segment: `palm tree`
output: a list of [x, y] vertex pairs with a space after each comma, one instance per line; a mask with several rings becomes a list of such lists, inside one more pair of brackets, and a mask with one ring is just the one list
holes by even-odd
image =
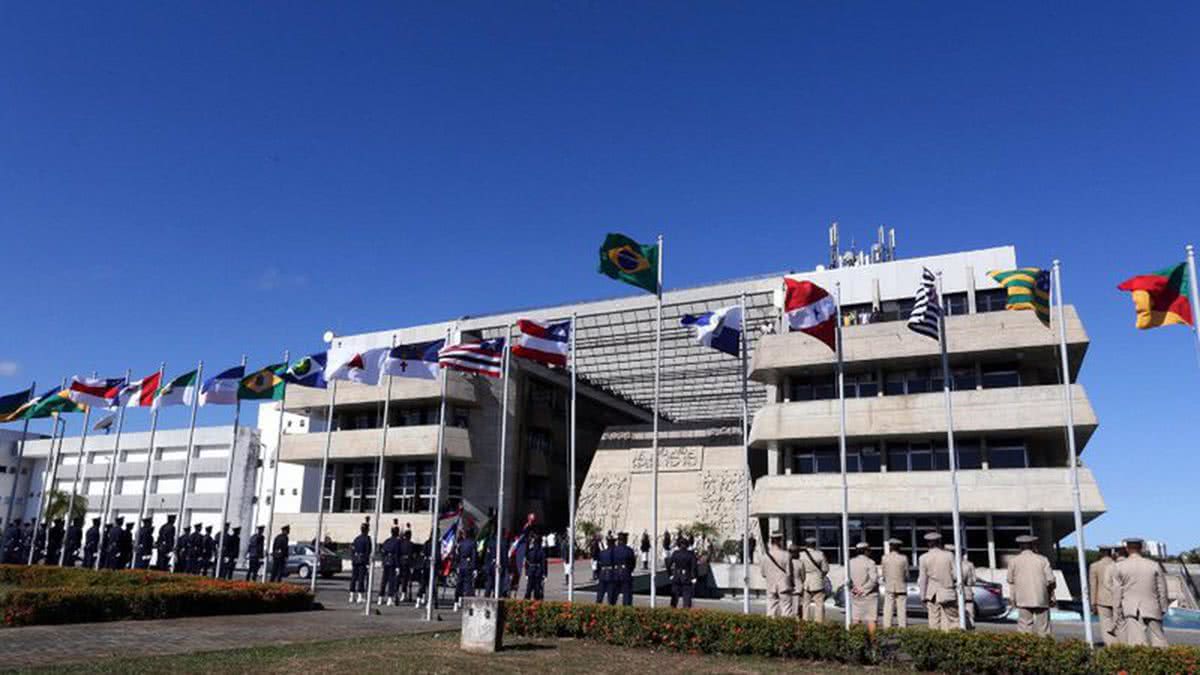
[[[84, 519], [87, 513], [88, 501], [86, 497], [81, 495], [76, 495], [72, 504], [69, 493], [59, 490], [55, 490], [51, 492], [45, 515], [45, 521], [52, 521], [56, 518], [63, 518], [68, 523], [75, 519]], [[65, 516], [69, 504], [71, 508], [70, 516]]]

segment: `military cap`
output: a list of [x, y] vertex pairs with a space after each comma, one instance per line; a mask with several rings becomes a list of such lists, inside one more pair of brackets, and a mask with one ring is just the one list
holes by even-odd
[[929, 542], [934, 542], [941, 541], [942, 537], [940, 533], [935, 532], [926, 533], [923, 537], [924, 541]]
[[903, 542], [899, 539], [894, 537], [888, 539], [887, 542], [890, 546], [903, 546]]
[[779, 530], [772, 530], [769, 535], [770, 539], [783, 539], [783, 532]]
[[265, 525], [259, 525], [255, 528], [260, 531], [261, 531], [265, 529]]
[[1135, 545], [1139, 546], [1144, 545], [1144, 540], [1139, 537], [1131, 537], [1124, 540], [1125, 545]]
[[1015, 539], [1016, 543], [1021, 544], [1029, 544], [1036, 543], [1039, 539], [1035, 536], [1025, 534], [1027, 535], [1020, 535]]
[[868, 550], [870, 547], [869, 542], [861, 541], [855, 544], [855, 549], [860, 550]]
[[815, 537], [808, 537], [804, 539], [805, 543], [809, 545], [816, 545], [817, 543], [817, 538]]
[[283, 531], [290, 531], [290, 525], [286, 524], [281, 527], [282, 532]]

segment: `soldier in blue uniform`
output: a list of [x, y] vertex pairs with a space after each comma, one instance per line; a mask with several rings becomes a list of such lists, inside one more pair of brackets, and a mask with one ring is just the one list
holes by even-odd
[[618, 594], [622, 597], [622, 604], [627, 606], [632, 605], [632, 573], [637, 563], [637, 554], [628, 544], [628, 532], [619, 532], [616, 546], [612, 547], [611, 560], [611, 576], [608, 594], [608, 601], [610, 605], [616, 605]]
[[67, 529], [64, 541], [65, 550], [62, 562], [65, 567], [74, 567], [78, 559], [83, 536], [83, 531], [82, 526], [83, 522], [83, 518], [75, 518]]
[[381, 546], [382, 568], [382, 574], [378, 598], [378, 604], [385, 604], [385, 597], [387, 606], [392, 606], [395, 602], [398, 586], [397, 571], [399, 564], [400, 542], [399, 527], [391, 527], [390, 536]]
[[148, 569], [152, 558], [154, 547], [154, 530], [151, 517], [147, 517], [142, 519], [142, 523], [137, 533], [136, 553], [134, 567], [137, 569]]
[[286, 565], [289, 549], [289, 540], [290, 526], [285, 525], [281, 527], [280, 533], [274, 537], [271, 550], [271, 568], [269, 577], [269, 581], [274, 582], [281, 582], [286, 575]]
[[[35, 533], [30, 544], [33, 548], [33, 552], [32, 556], [29, 560], [31, 564], [38, 564], [44, 556], [47, 534], [47, 529], [44, 522], [39, 522], [36, 526]], [[26, 548], [26, 555], [28, 555], [28, 548]]]
[[230, 532], [227, 527], [228, 535], [222, 537], [224, 543], [221, 545], [221, 578], [228, 580], [232, 580], [240, 552], [240, 527], [234, 527]]
[[403, 602], [411, 599], [411, 584], [413, 571], [415, 548], [411, 540], [411, 530], [404, 530], [401, 535], [397, 547], [397, 559], [396, 582], [399, 588], [398, 602]]
[[456, 606], [463, 597], [475, 597], [475, 576], [477, 565], [477, 546], [473, 530], [467, 529], [463, 533], [456, 550], [458, 581], [455, 593]]
[[256, 527], [256, 533], [249, 537], [247, 551], [247, 560], [248, 568], [246, 576], [246, 581], [251, 581], [257, 579], [262, 565], [265, 549], [265, 536], [264, 534], [265, 526], [260, 525]]
[[1, 560], [6, 564], [19, 564], [25, 562], [18, 559], [19, 555], [21, 536], [21, 529], [18, 520], [12, 520], [8, 522], [4, 532], [2, 544], [0, 544]]
[[63, 540], [65, 535], [64, 522], [63, 518], [55, 518], [51, 527], [48, 533], [47, 542], [47, 550], [45, 562], [46, 565], [59, 565]]
[[615, 540], [609, 539], [607, 546], [598, 552], [596, 562], [598, 582], [596, 601], [597, 604], [603, 604], [609, 591], [611, 580], [612, 557]]
[[216, 542], [212, 534], [212, 525], [204, 527], [204, 533], [202, 538], [200, 572], [204, 576], [210, 576], [215, 567], [216, 547]]
[[105, 523], [101, 532], [98, 546], [96, 554], [98, 558], [99, 569], [109, 569], [111, 566], [111, 559], [114, 552], [113, 541], [114, 543], [113, 523]]
[[193, 527], [193, 531], [188, 535], [188, 539], [186, 551], [186, 568], [190, 574], [200, 574], [203, 569], [203, 565], [205, 544], [202, 524], [197, 523]]
[[114, 565], [114, 569], [127, 569], [132, 561], [133, 554], [134, 532], [133, 534], [134, 523], [125, 523], [123, 528], [118, 531], [115, 540], [115, 549], [113, 559]]
[[190, 551], [191, 537], [191, 533], [186, 527], [182, 527], [174, 548], [174, 573], [191, 573], [191, 555]]
[[91, 525], [85, 533], [84, 544], [83, 567], [90, 569], [95, 567], [97, 552], [99, 548], [100, 538], [100, 524], [101, 518], [92, 518]]
[[681, 600], [682, 608], [691, 608], [694, 589], [694, 582], [698, 575], [698, 561], [694, 553], [689, 549], [691, 543], [687, 537], [679, 536], [676, 542], [677, 547], [668, 560], [667, 569], [672, 585], [671, 607], [675, 608]]
[[167, 516], [167, 523], [159, 528], [157, 540], [156, 544], [157, 556], [155, 563], [155, 568], [161, 571], [166, 571], [168, 568], [170, 556], [172, 548], [175, 544], [175, 535], [176, 529], [174, 524], [176, 517], [173, 513]]
[[366, 591], [367, 567], [371, 559], [372, 545], [371, 539], [368, 534], [369, 526], [365, 523], [360, 526], [360, 534], [353, 540], [351, 553], [352, 573], [349, 590], [349, 603], [362, 602]]
[[527, 578], [526, 590], [524, 597], [526, 599], [544, 600], [544, 580], [547, 574], [547, 557], [541, 541], [541, 536], [534, 531], [530, 531], [527, 536], [527, 543], [525, 557], [525, 574]]

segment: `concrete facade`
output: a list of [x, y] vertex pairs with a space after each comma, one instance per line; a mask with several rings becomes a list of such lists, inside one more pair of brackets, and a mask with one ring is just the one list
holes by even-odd
[[[23, 518], [31, 491], [31, 481], [36, 482], [33, 476], [34, 460], [21, 457], [20, 442], [23, 435], [21, 431], [0, 429], [0, 520], [10, 511], [14, 520]], [[27, 433], [24, 437], [31, 439], [43, 438], [41, 434]]]

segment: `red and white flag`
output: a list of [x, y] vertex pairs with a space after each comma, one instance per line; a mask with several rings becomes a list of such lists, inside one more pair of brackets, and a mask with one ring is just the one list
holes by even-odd
[[550, 365], [566, 367], [571, 327], [570, 321], [548, 324], [525, 319], [520, 319], [517, 324], [520, 334], [512, 350], [512, 355]]
[[155, 395], [160, 386], [161, 378], [161, 371], [139, 380], [132, 381], [122, 387], [117, 398], [116, 405], [126, 407], [149, 407], [153, 404]]
[[441, 367], [498, 378], [502, 375], [503, 355], [505, 344], [505, 338], [495, 338], [477, 343], [466, 343], [444, 347], [439, 351], [438, 362]]
[[74, 376], [66, 392], [68, 398], [78, 404], [101, 407], [109, 407], [117, 397], [121, 387], [125, 383], [124, 378], [117, 378], [101, 379], [86, 377]]
[[789, 329], [804, 332], [819, 339], [836, 352], [836, 330], [837, 308], [833, 297], [824, 289], [808, 281], [801, 281], [785, 278], [786, 291], [785, 308]]

